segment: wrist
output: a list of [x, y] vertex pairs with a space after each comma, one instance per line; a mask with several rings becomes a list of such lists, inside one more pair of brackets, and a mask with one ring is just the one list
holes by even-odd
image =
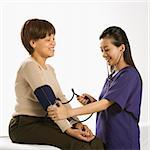
[[72, 127], [67, 129], [66, 129], [65, 133], [70, 135], [70, 134]]
[[73, 128], [77, 128], [83, 125], [82, 123], [75, 123], [71, 126], [73, 126]]

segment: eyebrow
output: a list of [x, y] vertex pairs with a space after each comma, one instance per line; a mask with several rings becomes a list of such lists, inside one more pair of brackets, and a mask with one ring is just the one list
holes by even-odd
[[104, 49], [109, 47], [107, 46], [101, 47], [100, 45], [101, 50], [103, 47]]

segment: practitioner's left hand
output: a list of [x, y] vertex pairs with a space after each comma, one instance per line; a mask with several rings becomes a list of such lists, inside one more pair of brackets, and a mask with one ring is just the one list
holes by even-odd
[[57, 105], [49, 106], [47, 110], [48, 112], [48, 116], [51, 117], [52, 120], [57, 121], [55, 120], [60, 120], [65, 119], [70, 117], [69, 114], [69, 108], [67, 108], [64, 106], [63, 105], [61, 102], [58, 102]]

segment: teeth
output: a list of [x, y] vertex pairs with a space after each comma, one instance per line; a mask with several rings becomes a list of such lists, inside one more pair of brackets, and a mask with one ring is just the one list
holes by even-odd
[[49, 50], [54, 50], [54, 48], [50, 48]]

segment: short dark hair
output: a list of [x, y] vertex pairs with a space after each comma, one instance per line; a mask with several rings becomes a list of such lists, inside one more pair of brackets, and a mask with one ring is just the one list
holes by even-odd
[[30, 42], [32, 40], [36, 40], [40, 39], [45, 38], [47, 34], [49, 35], [54, 34], [55, 36], [55, 31], [56, 33], [54, 26], [49, 22], [45, 20], [37, 19], [30, 19], [26, 21], [23, 26], [21, 32], [21, 39], [24, 46], [29, 53], [31, 55], [34, 51], [35, 50], [31, 47]]
[[125, 50], [123, 54], [124, 58], [126, 63], [134, 67], [135, 67], [135, 65], [132, 58], [130, 46], [127, 36], [124, 30], [119, 27], [115, 26], [111, 26], [111, 27], [106, 28], [102, 33], [99, 38], [99, 39], [108, 38], [112, 39], [112, 44], [118, 47], [122, 45], [120, 44], [124, 44], [125, 46]]

